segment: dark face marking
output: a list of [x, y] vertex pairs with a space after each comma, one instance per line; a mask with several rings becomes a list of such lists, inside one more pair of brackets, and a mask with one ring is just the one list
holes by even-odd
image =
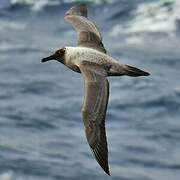
[[65, 50], [65, 48], [60, 48], [62, 49], [58, 49], [55, 53], [59, 56], [64, 56]]
[[64, 64], [65, 62], [65, 53], [66, 49], [65, 48], [61, 48], [59, 49], [55, 52], [56, 60]]
[[50, 60], [56, 60], [64, 64], [65, 64], [65, 50], [67, 49], [64, 48], [60, 48], [62, 49], [59, 49], [53, 54], [49, 56], [42, 59], [41, 62], [46, 62]]

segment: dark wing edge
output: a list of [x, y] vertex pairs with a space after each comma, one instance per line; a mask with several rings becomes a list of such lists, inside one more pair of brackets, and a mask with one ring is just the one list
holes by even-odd
[[86, 135], [87, 140], [90, 146], [90, 148], [95, 158], [104, 171], [109, 175], [110, 175], [109, 167], [108, 162], [108, 148], [106, 136], [105, 125], [105, 119], [108, 101], [109, 95], [109, 84], [107, 79], [106, 78], [106, 74], [105, 70], [97, 65], [92, 64], [87, 62], [87, 64], [84, 64], [80, 66], [81, 73], [83, 74], [85, 87], [85, 92], [83, 105], [82, 110], [82, 118], [84, 123]]
[[86, 47], [91, 48], [106, 54], [107, 52], [102, 42], [96, 34], [90, 31], [80, 31], [78, 34], [78, 46], [82, 47]]
[[78, 36], [78, 46], [83, 47], [88, 47], [97, 50], [101, 52], [106, 53], [106, 50], [102, 42], [102, 37], [100, 32], [95, 24], [87, 18], [87, 6], [84, 4], [80, 4], [76, 6], [74, 6], [67, 11], [64, 18], [72, 25], [77, 32]]
[[[104, 114], [103, 121], [100, 125], [99, 134], [99, 139], [96, 145], [97, 146], [91, 147], [91, 151], [92, 151], [95, 157], [95, 158], [99, 164], [108, 175], [110, 175], [110, 172], [108, 164], [108, 148], [106, 135], [105, 124], [105, 117], [107, 108], [107, 104], [106, 103], [106, 108], [104, 110]], [[108, 94], [107, 96], [109, 96], [109, 85], [108, 80], [106, 80], [107, 84]]]

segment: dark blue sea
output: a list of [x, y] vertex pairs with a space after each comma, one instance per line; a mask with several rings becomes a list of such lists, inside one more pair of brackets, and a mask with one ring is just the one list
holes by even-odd
[[112, 176], [108, 177], [93, 158], [85, 137], [80, 115], [83, 97], [83, 80], [80, 74], [71, 71], [60, 63], [54, 61], [42, 64], [40, 59], [49, 55], [58, 47], [71, 46], [76, 46], [76, 34], [71, 25], [65, 22], [63, 17], [65, 12], [73, 5], [77, 4], [77, 0], [0, 0], [0, 180], [112, 180], [180, 180], [180, 174], [180, 0], [102, 0], [88, 1], [90, 19], [96, 22], [103, 35], [103, 41], [108, 53], [122, 63], [138, 67], [151, 73], [151, 76], [134, 78], [130, 77], [110, 77], [110, 94], [106, 122], [109, 150], [109, 162]]

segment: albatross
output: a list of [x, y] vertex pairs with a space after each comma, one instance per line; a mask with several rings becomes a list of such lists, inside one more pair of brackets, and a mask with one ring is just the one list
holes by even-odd
[[110, 176], [110, 172], [108, 162], [108, 150], [106, 134], [105, 125], [105, 120], [108, 101], [109, 95], [109, 83], [107, 77], [110, 76], [121, 76], [125, 75], [134, 77], [141, 76], [146, 76], [150, 75], [149, 73], [139, 69], [135, 67], [120, 63], [109, 55], [107, 55], [106, 50], [102, 42], [102, 36], [96, 25], [88, 19], [87, 14], [87, 8], [86, 4], [79, 4], [69, 9], [65, 14], [65, 20], [69, 22], [77, 32], [77, 47], [65, 47], [57, 49], [53, 54], [49, 56], [42, 59], [41, 61], [44, 62], [51, 60], [56, 60], [69, 68], [74, 71], [82, 74], [84, 81], [84, 98], [81, 113], [82, 120], [84, 125], [87, 141], [94, 156], [94, 157], [105, 172]]

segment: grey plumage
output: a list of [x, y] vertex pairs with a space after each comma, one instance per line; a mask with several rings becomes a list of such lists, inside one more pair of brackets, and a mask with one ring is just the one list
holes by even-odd
[[70, 22], [77, 32], [78, 36], [78, 43], [77, 45], [81, 47], [89, 47], [100, 51], [106, 53], [106, 51], [102, 42], [102, 38], [101, 34], [95, 24], [87, 18], [87, 9], [86, 5], [82, 4], [71, 8], [65, 15], [65, 21], [66, 19], [69, 23]]
[[106, 78], [107, 74], [105, 70], [99, 66], [97, 70], [97, 65], [92, 64], [94, 63], [85, 62], [80, 65], [81, 72], [84, 77], [85, 92], [83, 105], [82, 107], [82, 111], [81, 113], [85, 128], [86, 136], [91, 149], [96, 159], [100, 165], [109, 176], [110, 174], [108, 164], [108, 150], [106, 137], [105, 126], [105, 118], [109, 95], [109, 84], [107, 79]]
[[108, 175], [110, 175], [109, 167], [108, 162], [108, 150], [106, 134], [105, 127], [105, 120], [108, 101], [109, 95], [109, 83], [106, 76], [119, 76], [126, 75], [135, 77], [138, 76], [148, 76], [149, 73], [128, 65], [121, 64], [110, 56], [106, 54], [106, 50], [102, 42], [102, 38], [101, 34], [95, 24], [87, 18], [87, 8], [85, 4], [81, 4], [71, 8], [71, 9], [67, 11], [65, 15], [65, 19], [70, 22], [77, 32], [78, 38], [77, 47], [67, 47], [58, 49], [54, 54], [46, 58], [41, 59], [43, 63], [49, 60], [54, 59], [62, 63], [71, 69], [76, 72], [81, 73], [84, 79], [84, 97], [82, 109], [81, 114], [85, 129], [86, 137], [89, 144], [91, 150], [95, 158], [99, 164]]

